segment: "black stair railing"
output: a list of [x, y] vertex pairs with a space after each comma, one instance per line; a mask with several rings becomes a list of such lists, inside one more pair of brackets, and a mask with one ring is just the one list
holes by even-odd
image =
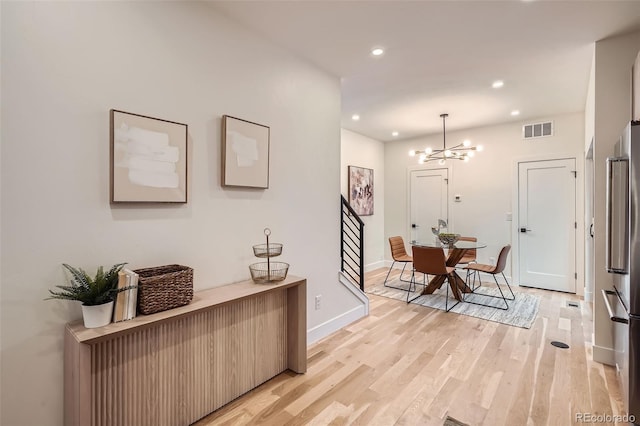
[[364, 223], [345, 198], [341, 194], [341, 271], [359, 286], [364, 293]]

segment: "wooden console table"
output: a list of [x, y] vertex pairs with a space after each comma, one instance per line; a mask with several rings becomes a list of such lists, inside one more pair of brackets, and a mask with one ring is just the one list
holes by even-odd
[[150, 315], [141, 315], [130, 321], [115, 323], [97, 329], [87, 329], [79, 322], [67, 324], [65, 332], [64, 389], [64, 424], [68, 426], [132, 426], [189, 425], [287, 369], [300, 373], [306, 372], [306, 279], [290, 276], [283, 281], [273, 284], [255, 284], [250, 280], [197, 292], [189, 305]]

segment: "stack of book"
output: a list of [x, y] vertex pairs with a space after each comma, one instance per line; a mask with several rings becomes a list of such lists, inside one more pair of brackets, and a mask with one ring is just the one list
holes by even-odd
[[115, 300], [113, 316], [113, 321], [116, 322], [124, 321], [132, 319], [136, 317], [137, 298], [138, 288], [138, 274], [129, 269], [123, 268], [119, 273], [118, 289], [119, 289]]

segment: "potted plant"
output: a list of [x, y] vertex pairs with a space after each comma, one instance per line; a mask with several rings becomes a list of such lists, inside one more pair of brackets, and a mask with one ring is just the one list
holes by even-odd
[[94, 278], [88, 275], [83, 269], [73, 267], [67, 264], [62, 264], [70, 273], [72, 277], [70, 281], [70, 285], [57, 285], [58, 290], [49, 290], [50, 296], [46, 299], [58, 299], [78, 301], [82, 303], [83, 318], [85, 327], [90, 328], [99, 327], [110, 323], [113, 310], [113, 305], [116, 294], [126, 288], [118, 289], [119, 273], [126, 263], [121, 263], [113, 266], [105, 273], [102, 265], [98, 268]]

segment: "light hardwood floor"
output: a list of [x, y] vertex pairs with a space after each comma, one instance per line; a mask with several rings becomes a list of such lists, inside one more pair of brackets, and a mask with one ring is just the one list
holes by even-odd
[[[577, 425], [576, 413], [621, 415], [621, 398], [614, 368], [592, 361], [591, 335], [592, 331], [591, 306], [574, 295], [532, 289], [518, 288], [541, 296], [540, 311], [531, 329], [519, 328], [370, 295], [370, 315], [308, 347], [308, 372], [301, 376], [286, 371], [196, 423], [197, 426], [251, 424], [288, 425], [441, 425], [447, 415], [472, 425]], [[381, 282], [388, 269], [380, 269], [367, 274], [366, 283]], [[559, 349], [549, 344], [553, 339], [570, 344], [570, 349]], [[567, 307], [567, 301], [579, 301], [579, 308]]]

